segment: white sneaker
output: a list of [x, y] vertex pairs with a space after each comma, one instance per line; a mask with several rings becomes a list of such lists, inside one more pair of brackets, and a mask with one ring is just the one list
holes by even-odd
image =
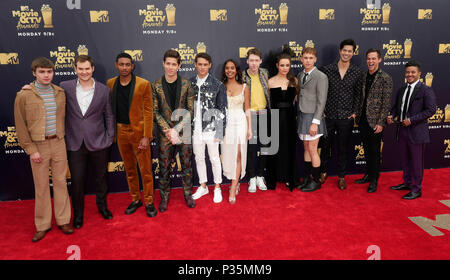
[[206, 188], [199, 186], [201, 187], [198, 187], [196, 191], [192, 196], [192, 197], [194, 200], [198, 199], [203, 196], [209, 193], [208, 187], [204, 187]]
[[264, 182], [264, 177], [256, 177], [256, 183], [259, 189], [265, 191], [263, 190], [267, 190], [267, 187]]
[[254, 178], [251, 178], [249, 183], [248, 192], [253, 193], [257, 192], [256, 191], [256, 177], [252, 177]]
[[221, 188], [215, 188], [214, 191], [214, 196], [213, 201], [214, 203], [218, 203], [222, 202], [222, 197]]

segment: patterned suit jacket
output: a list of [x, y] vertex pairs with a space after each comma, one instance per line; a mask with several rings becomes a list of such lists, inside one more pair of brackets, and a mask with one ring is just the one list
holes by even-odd
[[387, 123], [386, 122], [386, 118], [389, 114], [391, 101], [391, 97], [393, 89], [393, 82], [391, 76], [385, 72], [379, 69], [369, 90], [367, 100], [367, 104], [366, 108], [363, 108], [363, 103], [365, 98], [366, 90], [366, 82], [368, 71], [365, 72], [362, 77], [362, 97], [360, 101], [360, 111], [357, 118], [357, 122], [359, 123], [361, 114], [363, 110], [366, 110], [366, 116], [369, 124], [373, 129], [377, 125], [385, 127]]
[[181, 115], [178, 121], [172, 121], [172, 114], [173, 112], [168, 102], [168, 90], [163, 86], [162, 77], [152, 83], [153, 95], [153, 106], [154, 118], [160, 130], [160, 135], [165, 137], [163, 130], [173, 128], [181, 135], [183, 127], [190, 128], [194, 110], [195, 93], [189, 80], [182, 78], [178, 75], [177, 82], [175, 106], [176, 110], [181, 109], [188, 110], [186, 111], [180, 111]]

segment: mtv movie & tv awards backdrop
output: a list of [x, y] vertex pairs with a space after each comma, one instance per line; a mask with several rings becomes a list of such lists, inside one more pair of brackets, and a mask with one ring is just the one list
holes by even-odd
[[[74, 57], [79, 54], [88, 54], [95, 59], [95, 79], [103, 83], [109, 78], [117, 74], [114, 64], [116, 54], [124, 51], [130, 53], [135, 63], [135, 74], [153, 82], [163, 74], [162, 56], [169, 47], [178, 50], [182, 56], [181, 76], [189, 78], [195, 74], [193, 59], [198, 52], [208, 52], [213, 58], [212, 75], [220, 76], [222, 63], [229, 58], [237, 59], [246, 69], [245, 54], [250, 47], [258, 47], [264, 52], [263, 67], [267, 67], [267, 54], [281, 51], [282, 45], [288, 44], [298, 56], [293, 59], [292, 71], [296, 74], [302, 69], [299, 57], [303, 47], [314, 46], [318, 51], [318, 67], [338, 61], [339, 42], [349, 37], [354, 38], [358, 45], [352, 62], [366, 70], [365, 53], [368, 48], [379, 48], [383, 58], [381, 68], [393, 76], [395, 92], [404, 84], [404, 64], [412, 58], [422, 63], [422, 80], [435, 90], [438, 107], [436, 114], [429, 119], [431, 142], [426, 149], [425, 168], [450, 167], [450, 82], [448, 68], [450, 64], [450, 39], [448, 31], [450, 2], [440, 0], [318, 0], [314, 1], [296, 0], [250, 0], [246, 1], [228, 0], [141, 0], [119, 1], [97, 0], [1, 0], [0, 5], [0, 79], [1, 83], [0, 106], [0, 201], [34, 198], [34, 190], [29, 158], [18, 145], [14, 124], [13, 105], [16, 94], [24, 84], [31, 82], [33, 78], [30, 68], [31, 61], [38, 56], [49, 57], [56, 65], [54, 83], [76, 78], [73, 67]], [[127, 187], [123, 163], [114, 143], [108, 169], [111, 192], [127, 192]], [[394, 140], [394, 127], [387, 127], [383, 137], [383, 171], [400, 170], [398, 147]], [[355, 125], [349, 151], [349, 173], [362, 173], [365, 166], [364, 151], [361, 144], [358, 127]], [[153, 166], [156, 186], [158, 179], [157, 143], [152, 143]], [[178, 175], [180, 166], [175, 160], [173, 187], [182, 186]], [[330, 175], [334, 174], [336, 160], [333, 155]], [[301, 141], [298, 159], [302, 160]], [[92, 183], [88, 192], [93, 193]], [[194, 174], [194, 185], [198, 181]]]

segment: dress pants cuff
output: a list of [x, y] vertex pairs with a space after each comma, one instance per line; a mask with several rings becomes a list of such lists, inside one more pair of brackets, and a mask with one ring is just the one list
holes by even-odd
[[43, 224], [41, 225], [36, 225], [36, 231], [43, 231], [47, 230], [51, 228], [51, 224]]

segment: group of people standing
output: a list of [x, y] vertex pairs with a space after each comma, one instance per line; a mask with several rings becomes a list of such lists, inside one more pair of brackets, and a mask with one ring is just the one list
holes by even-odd
[[[359, 126], [367, 163], [366, 175], [355, 183], [369, 183], [368, 192], [376, 192], [382, 158], [380, 149], [382, 132], [386, 124], [397, 123], [402, 155], [403, 183], [391, 188], [411, 191], [402, 198], [413, 199], [421, 196], [424, 145], [429, 139], [426, 119], [433, 115], [436, 108], [433, 90], [420, 82], [420, 64], [413, 61], [407, 62], [405, 75], [408, 85], [399, 90], [393, 107], [390, 102], [393, 86], [391, 76], [380, 69], [381, 55], [377, 49], [369, 49], [366, 54], [368, 71], [364, 72], [350, 62], [356, 46], [352, 39], [341, 41], [339, 62], [317, 69], [317, 51], [307, 46], [302, 52], [301, 59], [304, 69], [295, 77], [291, 71], [291, 54], [284, 51], [276, 57], [277, 74], [269, 78], [269, 72], [261, 66], [263, 53], [255, 47], [247, 52], [248, 69], [241, 71], [239, 63], [231, 59], [223, 63], [221, 80], [211, 75], [212, 58], [206, 53], [198, 53], [195, 58], [196, 75], [189, 80], [177, 75], [181, 65], [181, 55], [172, 49], [165, 52], [163, 59], [164, 75], [152, 83], [133, 74], [134, 64], [130, 55], [121, 52], [116, 58], [117, 77], [108, 80], [105, 85], [93, 79], [94, 63], [91, 57], [84, 55], [76, 57], [74, 66], [78, 79], [63, 82], [58, 86], [52, 84], [54, 65], [49, 59], [41, 57], [32, 61], [32, 72], [36, 79], [17, 94], [14, 107], [16, 129], [19, 142], [30, 158], [35, 188], [35, 218], [36, 232], [33, 237], [34, 242], [41, 240], [51, 228], [52, 212], [48, 173], [51, 165], [54, 196], [54, 209], [56, 222], [64, 234], [74, 233], [71, 223], [71, 207], [66, 183], [67, 163], [70, 170], [73, 213], [73, 226], [78, 229], [83, 226], [84, 192], [87, 182], [88, 166], [92, 167], [96, 188], [96, 200], [99, 213], [106, 219], [112, 219], [113, 215], [107, 206], [106, 197], [108, 189], [106, 177], [110, 146], [116, 141], [123, 161], [132, 202], [124, 212], [131, 215], [142, 205], [139, 178], [140, 172], [146, 213], [150, 218], [158, 214], [155, 207], [150, 145], [154, 136], [154, 122], [158, 128], [160, 178], [159, 183], [161, 201], [158, 207], [159, 212], [167, 211], [170, 197], [170, 166], [178, 154], [185, 201], [189, 208], [195, 207], [195, 201], [209, 193], [205, 152], [207, 148], [215, 186], [213, 200], [216, 204], [222, 202], [222, 174], [231, 181], [228, 200], [233, 205], [240, 190], [239, 181], [247, 175], [249, 179], [248, 192], [253, 193], [259, 190], [275, 189], [277, 182], [286, 184], [291, 191], [296, 188], [304, 192], [311, 192], [319, 189], [326, 179], [332, 143], [337, 137], [338, 149], [338, 188], [346, 189], [345, 181], [348, 143], [355, 121]], [[303, 140], [304, 154], [304, 175], [301, 181], [298, 173], [297, 140]], [[192, 169], [192, 155], [194, 155], [200, 185], [193, 194]]]

